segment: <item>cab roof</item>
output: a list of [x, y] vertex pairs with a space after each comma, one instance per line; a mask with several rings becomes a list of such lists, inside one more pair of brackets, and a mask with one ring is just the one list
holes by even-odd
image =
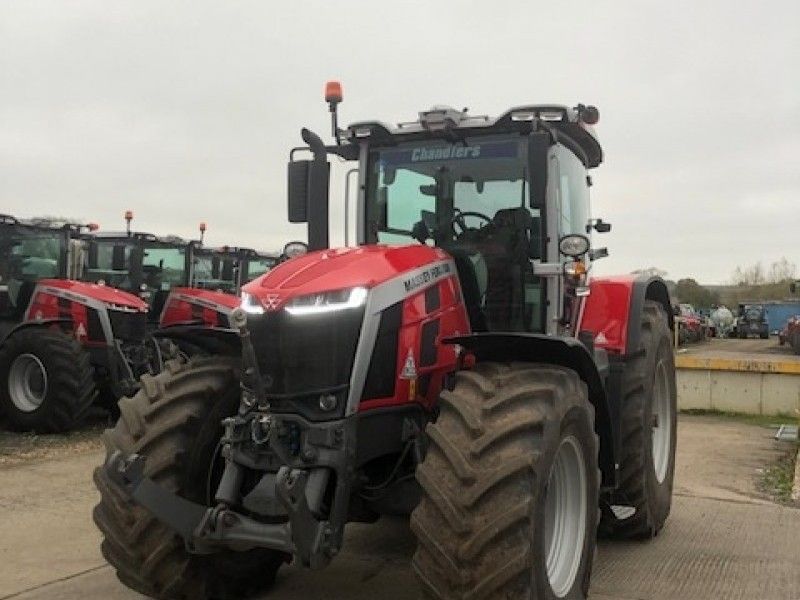
[[565, 141], [589, 169], [600, 165], [603, 158], [602, 149], [591, 123], [597, 122], [597, 108], [580, 104], [572, 108], [563, 105], [545, 104], [514, 106], [497, 117], [470, 115], [466, 109], [458, 110], [448, 106], [435, 106], [426, 111], [420, 112], [417, 121], [405, 122], [393, 126], [377, 121], [365, 121], [353, 123], [346, 128], [346, 136], [353, 143], [368, 139], [378, 144], [392, 145], [400, 141], [448, 137], [456, 141], [466, 135], [535, 131], [549, 131], [556, 141]]

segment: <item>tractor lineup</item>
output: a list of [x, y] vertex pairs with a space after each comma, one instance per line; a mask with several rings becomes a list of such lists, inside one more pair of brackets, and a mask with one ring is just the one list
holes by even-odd
[[117, 235], [100, 232], [95, 224], [80, 225], [0, 215], [0, 417], [10, 429], [55, 432], [70, 430], [78, 425], [95, 402], [116, 413], [119, 398], [137, 393], [142, 375], [159, 373], [168, 359], [188, 359], [188, 353], [202, 352], [203, 347], [181, 345], [181, 332], [187, 329], [228, 327], [227, 316], [239, 303], [237, 295], [243, 283], [273, 267], [279, 258], [245, 249], [206, 249], [199, 242], [130, 231], [131, 212], [127, 211], [128, 231]]
[[[286, 562], [322, 570], [342, 552], [346, 523], [372, 523], [384, 515], [407, 515], [418, 545], [412, 563], [422, 597], [433, 599], [587, 598], [597, 534], [622, 539], [655, 537], [664, 525], [671, 508], [677, 426], [672, 307], [666, 285], [659, 277], [591, 277], [592, 264], [609, 253], [593, 241], [611, 226], [589, 212], [590, 173], [604, 158], [593, 128], [600, 116], [594, 106], [523, 105], [491, 118], [439, 105], [398, 127], [371, 120], [338, 127], [341, 85], [330, 81], [325, 96], [332, 118], [332, 143], [303, 128], [304, 146], [291, 151], [288, 167], [288, 218], [308, 226], [308, 253], [287, 245], [284, 260], [248, 283], [214, 254], [208, 257], [189, 244], [171, 258], [147, 248], [159, 241], [129, 234], [96, 251], [96, 275], [127, 300], [107, 304], [148, 332], [162, 363], [144, 373], [119, 402], [120, 420], [103, 435], [108, 455], [93, 477], [102, 498], [93, 512], [105, 557], [125, 585], [152, 598], [242, 598], [266, 589]], [[356, 244], [330, 247], [330, 159], [352, 164], [358, 176], [357, 200], [344, 205], [355, 223]], [[39, 325], [72, 353], [83, 350], [73, 331]], [[199, 296], [208, 288], [220, 289], [219, 279], [241, 288], [240, 301]]]

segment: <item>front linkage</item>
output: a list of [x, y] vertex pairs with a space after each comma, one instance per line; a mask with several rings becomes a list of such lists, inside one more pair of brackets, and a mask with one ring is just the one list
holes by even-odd
[[[317, 569], [325, 567], [341, 548], [355, 466], [356, 421], [354, 417], [323, 423], [312, 423], [297, 415], [271, 413], [248, 330], [244, 311], [236, 309], [231, 316], [231, 323], [238, 331], [242, 346], [243, 374], [241, 382], [242, 398], [237, 415], [223, 419], [224, 434], [219, 445], [225, 465], [211, 507], [189, 501], [163, 488], [144, 475], [146, 457], [136, 454], [125, 456], [118, 452], [111, 454], [104, 467], [110, 479], [129, 497], [183, 537], [189, 552], [201, 554], [213, 552], [223, 547], [241, 551], [257, 548], [268, 548], [294, 555], [305, 566]], [[265, 473], [248, 494], [242, 495], [247, 470]], [[263, 522], [233, 509], [239, 506], [268, 517], [275, 522]], [[335, 474], [335, 487], [331, 500], [325, 497], [331, 473]]]

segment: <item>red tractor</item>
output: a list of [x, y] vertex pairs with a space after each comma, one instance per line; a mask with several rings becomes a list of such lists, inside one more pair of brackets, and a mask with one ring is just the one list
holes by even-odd
[[[788, 319], [784, 327], [779, 334], [779, 341], [780, 345], [788, 344], [792, 349], [794, 353], [800, 355], [800, 315], [795, 315]], [[800, 292], [800, 281], [790, 283], [790, 291], [794, 294]]]
[[[138, 295], [149, 304], [148, 324], [151, 331], [179, 324], [193, 323], [209, 327], [229, 327], [228, 314], [240, 304], [238, 296], [242, 285], [269, 270], [279, 261], [279, 257], [246, 248], [226, 247], [214, 249], [203, 247], [202, 238], [206, 230], [205, 222], [200, 224], [201, 239], [188, 241], [176, 236], [161, 236], [131, 230], [133, 211], [125, 211], [126, 232], [97, 232], [90, 241], [88, 264], [85, 277], [92, 281], [102, 281]], [[163, 337], [163, 332], [158, 332], [158, 336]]]
[[[156, 598], [234, 598], [254, 593], [271, 583], [279, 566], [292, 560], [311, 569], [324, 568], [341, 552], [347, 522], [373, 522], [383, 515], [408, 515], [418, 542], [412, 565], [424, 598], [586, 598], [598, 527], [609, 536], [644, 539], [658, 534], [670, 512], [676, 435], [676, 392], [672, 346], [673, 317], [666, 285], [658, 278], [613, 277], [588, 279], [592, 262], [608, 253], [591, 245], [592, 232], [609, 231], [609, 224], [589, 216], [589, 170], [601, 164], [602, 152], [591, 126], [599, 119], [594, 106], [525, 105], [491, 118], [438, 106], [397, 127], [367, 120], [340, 130], [335, 122], [341, 87], [332, 83], [327, 90], [336, 144], [326, 145], [308, 129], [301, 133], [312, 158], [289, 162], [289, 220], [308, 223], [310, 253], [283, 263], [243, 288], [242, 307], [231, 315], [232, 332], [215, 331], [220, 355], [171, 364], [160, 376], [143, 378], [141, 392], [120, 402], [121, 420], [106, 433], [107, 461], [94, 474], [102, 498], [93, 516], [104, 537], [102, 551], [125, 585]], [[329, 155], [358, 162], [357, 247], [329, 249]]]
[[17, 429], [51, 432], [71, 429], [80, 421], [95, 398], [98, 388], [109, 386], [132, 392], [135, 388], [128, 375], [123, 347], [144, 331], [148, 305], [138, 297], [111, 287], [80, 281], [86, 244], [83, 226], [26, 221], [0, 214], [0, 411], [10, 426]]
[[163, 306], [159, 319], [159, 327], [166, 327], [196, 323], [201, 323], [206, 326], [230, 328], [229, 315], [240, 303], [239, 295], [244, 284], [262, 275], [274, 267], [279, 262], [279, 257], [259, 252], [252, 249], [226, 246], [214, 249], [194, 246], [191, 250], [192, 256], [192, 267], [187, 287], [173, 287]]

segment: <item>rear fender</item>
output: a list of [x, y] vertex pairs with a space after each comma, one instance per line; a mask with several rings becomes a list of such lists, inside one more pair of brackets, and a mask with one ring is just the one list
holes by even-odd
[[[487, 332], [449, 338], [444, 342], [462, 345], [479, 361], [520, 361], [550, 364], [566, 367], [576, 371], [587, 386], [590, 400], [595, 409], [595, 429], [600, 441], [599, 463], [604, 487], [614, 487], [616, 480], [615, 431], [601, 374], [597, 363], [584, 344], [572, 337], [559, 337], [530, 333], [499, 333]], [[604, 357], [605, 353], [600, 350], [600, 355]]]
[[640, 345], [641, 333], [641, 323], [645, 300], [651, 300], [661, 303], [667, 315], [670, 330], [674, 330], [674, 319], [668, 290], [663, 280], [657, 277], [616, 276], [616, 277], [595, 278], [590, 283], [590, 294], [586, 302], [578, 330], [592, 332], [595, 347], [601, 348], [624, 357], [637, 351]]

